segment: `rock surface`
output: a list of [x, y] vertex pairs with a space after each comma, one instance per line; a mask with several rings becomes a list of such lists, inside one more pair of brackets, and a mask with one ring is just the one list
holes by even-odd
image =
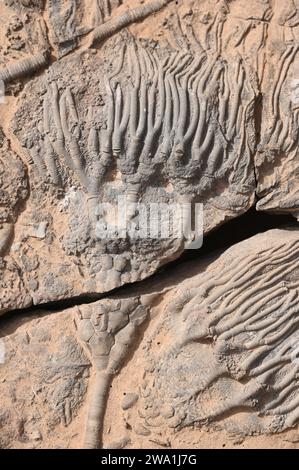
[[[0, 3], [0, 338], [0, 442], [0, 447], [105, 447], [109, 448], [210, 446], [210, 432], [216, 445], [255, 446], [296, 446], [296, 427], [299, 420], [296, 359], [298, 274], [297, 260], [299, 203], [297, 181], [299, 98], [299, 4], [297, 0], [139, 0], [48, 0], [6, 0]], [[158, 269], [177, 259], [189, 248], [200, 247], [201, 241], [220, 226], [254, 208], [259, 211], [294, 215], [294, 227], [259, 234], [220, 253], [177, 268], [175, 273], [156, 274]], [[57, 312], [19, 310], [57, 301]], [[196, 218], [197, 237], [190, 230], [190, 218]], [[66, 309], [65, 300], [79, 305]]]
[[[5, 66], [0, 74], [5, 83], [7, 94], [17, 94], [16, 98], [11, 97], [3, 121], [5, 136], [10, 139], [28, 173], [30, 188], [25, 210], [17, 212], [17, 228], [11, 246], [17, 266], [15, 276], [21, 276], [26, 289], [26, 300], [8, 300], [9, 308], [28, 306], [27, 295], [35, 305], [76, 296], [100, 294], [150, 276], [162, 265], [180, 256], [186, 246], [184, 221], [179, 234], [177, 219], [184, 204], [203, 204], [203, 235], [247, 211], [259, 197], [256, 209], [297, 214], [296, 169], [298, 115], [297, 110], [297, 9], [291, 2], [286, 2], [283, 7], [266, 1], [256, 1], [250, 6], [241, 1], [161, 2], [96, 2], [92, 11], [89, 2], [68, 1], [65, 5], [53, 0], [42, 10], [42, 2], [6, 2], [2, 8], [10, 26], [3, 30]], [[146, 221], [149, 216], [157, 219], [166, 206], [171, 227], [159, 226], [165, 235], [159, 238]], [[112, 229], [117, 214], [119, 199], [128, 205], [122, 228]], [[22, 44], [19, 49], [15, 47], [16, 36]], [[44, 70], [34, 79], [33, 74], [40, 69]], [[26, 52], [30, 41], [32, 52]]]
[[47, 315], [42, 311], [20, 318], [13, 316], [4, 323], [1, 319], [0, 350], [0, 391], [1, 395], [0, 414], [0, 448], [63, 448], [75, 441], [80, 442], [79, 427], [80, 412], [86, 398], [91, 364], [78, 343], [70, 312], [64, 312]]
[[[237, 244], [222, 253], [215, 253], [199, 262], [183, 263], [174, 275], [161, 274], [141, 287], [128, 287], [125, 293], [49, 315], [42, 311], [22, 319], [15, 314], [8, 322], [2, 317], [2, 342], [5, 352], [1, 367], [1, 396], [6, 397], [1, 405], [3, 447], [82, 447], [94, 447], [101, 441], [104, 448], [221, 447], [223, 440], [228, 447], [269, 446], [281, 447], [296, 446], [295, 430], [299, 420], [297, 389], [298, 349], [298, 266], [297, 255], [299, 241], [297, 229], [288, 228], [268, 231]], [[21, 431], [18, 416], [23, 418]], [[87, 416], [86, 429], [82, 431]], [[87, 384], [90, 389], [86, 396]]]

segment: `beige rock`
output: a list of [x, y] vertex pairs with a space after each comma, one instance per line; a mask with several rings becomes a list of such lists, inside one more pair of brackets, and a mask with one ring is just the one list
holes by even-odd
[[[254, 446], [296, 447], [295, 428], [299, 420], [297, 340], [298, 320], [298, 227], [263, 233], [214, 255], [157, 275], [158, 268], [179, 258], [185, 249], [198, 248], [212, 230], [255, 207], [259, 211], [291, 214], [299, 220], [299, 201], [297, 183], [299, 96], [299, 4], [297, 0], [119, 0], [75, 1], [7, 0], [0, 3], [0, 392], [0, 447], [45, 447], [130, 448]], [[56, 313], [37, 311], [10, 316], [8, 311], [55, 302]], [[197, 234], [190, 231], [190, 207], [198, 209]], [[78, 305], [67, 310], [64, 301], [79, 298]]]

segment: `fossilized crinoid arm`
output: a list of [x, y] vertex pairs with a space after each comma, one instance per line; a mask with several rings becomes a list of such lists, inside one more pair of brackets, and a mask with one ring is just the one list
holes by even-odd
[[[280, 432], [296, 425], [299, 419], [298, 402], [298, 346], [299, 300], [298, 259], [299, 243], [296, 231], [285, 230], [269, 232], [242, 243], [223, 254], [206, 272], [187, 281], [174, 292], [166, 310], [169, 319], [169, 329], [166, 334], [173, 338], [169, 346], [154, 358], [149, 357], [151, 365], [144, 384], [153, 383], [152, 373], [155, 378], [155, 386], [146, 385], [144, 396], [157, 403], [166, 403], [177, 411], [178, 426], [186, 426], [194, 423], [203, 424], [221, 422], [238, 415], [240, 411], [254, 414], [260, 423], [253, 431]], [[189, 385], [183, 388], [177, 377], [180, 369]], [[184, 357], [189, 359], [184, 368]], [[162, 326], [156, 325], [158, 332]], [[269, 243], [264, 242], [269, 236]], [[141, 415], [147, 411], [141, 410]]]

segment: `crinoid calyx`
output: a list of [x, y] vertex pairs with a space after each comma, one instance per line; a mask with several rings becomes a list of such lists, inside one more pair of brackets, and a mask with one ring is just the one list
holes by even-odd
[[[215, 47], [206, 50], [198, 45], [183, 48], [179, 51], [153, 41], [137, 40], [124, 31], [119, 37], [107, 41], [100, 51], [88, 50], [63, 59], [52, 65], [45, 75], [32, 80], [25, 88], [12, 127], [23, 148], [28, 164], [33, 197], [31, 205], [42, 202], [46, 208], [49, 200], [66, 221], [62, 224], [55, 220], [53, 237], [60, 242], [67, 260], [71, 259], [76, 265], [78, 256], [91, 279], [88, 287], [94, 291], [108, 290], [128, 282], [134, 282], [147, 276], [167, 261], [178, 256], [185, 248], [185, 234], [180, 225], [178, 234], [172, 210], [198, 203], [204, 206], [203, 232], [207, 233], [228, 218], [241, 214], [252, 205], [254, 198], [254, 179], [252, 157], [255, 143], [254, 120], [254, 106], [256, 95], [256, 85], [250, 65], [241, 56], [233, 63], [221, 56], [219, 40], [215, 41]], [[120, 195], [127, 203], [125, 236], [117, 230], [112, 235], [102, 232], [110, 222], [112, 209], [103, 206], [103, 202], [116, 209]], [[153, 206], [163, 205], [154, 214], [160, 225], [153, 235], [149, 221]], [[162, 222], [165, 206], [169, 212], [170, 230], [165, 233]], [[116, 57], [110, 57], [112, 45], [118, 51]], [[145, 206], [145, 218], [141, 218], [140, 203]]]

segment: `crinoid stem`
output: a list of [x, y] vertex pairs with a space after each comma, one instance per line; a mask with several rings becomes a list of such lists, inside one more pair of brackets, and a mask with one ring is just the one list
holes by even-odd
[[14, 228], [13, 224], [7, 223], [5, 223], [0, 231], [0, 256], [3, 256], [9, 245], [11, 239], [13, 235]]
[[84, 449], [97, 449], [102, 447], [102, 441], [103, 426], [106, 407], [110, 386], [113, 376], [113, 375], [104, 371], [96, 371], [94, 382], [92, 386], [90, 402], [85, 431], [84, 444]]
[[123, 14], [110, 20], [96, 28], [93, 33], [90, 46], [92, 46], [96, 43], [100, 41], [104, 40], [112, 36], [117, 32], [135, 22], [144, 20], [147, 17], [156, 12], [160, 10], [168, 4], [174, 0], [153, 0], [145, 5], [131, 9], [129, 9]]
[[6, 83], [18, 78], [21, 78], [27, 75], [32, 74], [38, 70], [44, 67], [48, 64], [48, 55], [45, 53], [39, 53], [32, 56], [15, 62], [4, 67], [0, 68], [0, 80]]
[[138, 204], [139, 195], [140, 187], [140, 183], [129, 183], [126, 195], [126, 220], [129, 220], [133, 218], [136, 213], [137, 204]]
[[179, 213], [180, 220], [179, 221], [179, 233], [177, 234], [180, 238], [184, 238], [185, 241], [189, 243], [194, 241], [194, 233], [192, 230], [192, 216], [191, 212], [192, 206], [193, 196], [187, 195], [188, 194], [179, 195], [178, 202], [180, 208]]
[[99, 197], [96, 195], [92, 195], [87, 199], [88, 215], [89, 219], [91, 222], [96, 224], [97, 220], [98, 213], [98, 209]]

